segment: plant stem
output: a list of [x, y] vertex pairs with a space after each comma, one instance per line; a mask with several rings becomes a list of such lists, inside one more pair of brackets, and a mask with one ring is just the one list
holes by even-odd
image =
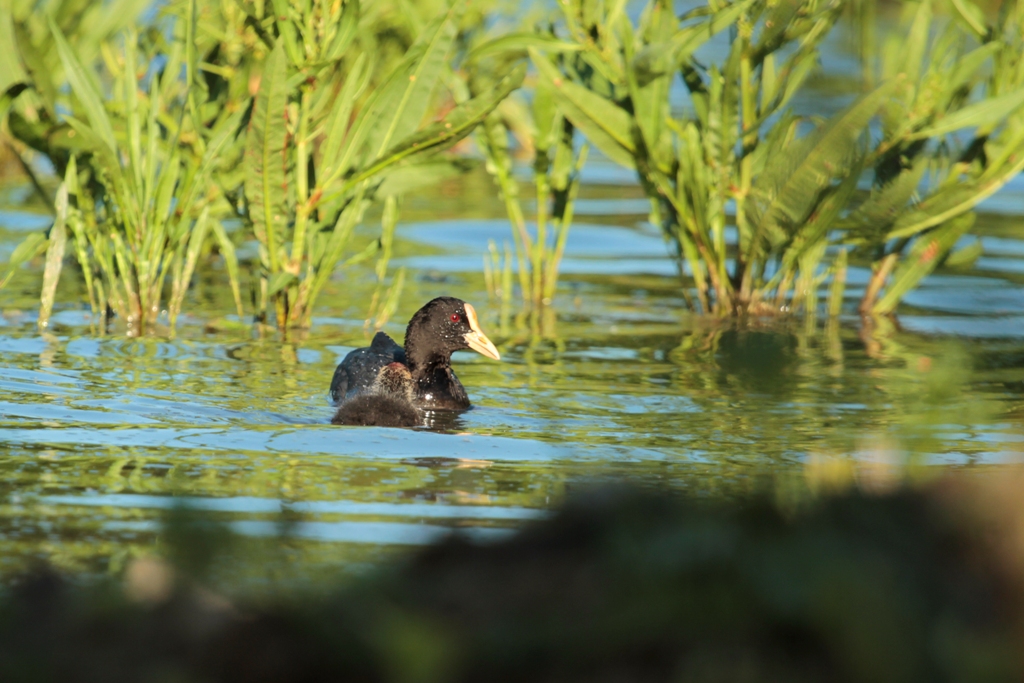
[[548, 217], [547, 213], [550, 190], [548, 179], [549, 163], [546, 152], [538, 151], [538, 162], [534, 170], [537, 206], [536, 211], [536, 239], [530, 254], [532, 275], [531, 298], [534, 305], [539, 305], [543, 297], [543, 292], [545, 288], [543, 263], [547, 247], [546, 230]]
[[885, 256], [873, 274], [869, 282], [866, 290], [860, 302], [858, 310], [862, 315], [866, 315], [870, 313], [877, 297], [896, 264], [899, 256], [898, 252], [894, 252]]
[[555, 248], [546, 265], [546, 274], [544, 280], [544, 300], [549, 300], [553, 298], [555, 293], [560, 265], [563, 256], [568, 233], [573, 219], [575, 202], [578, 195], [580, 184], [580, 173], [586, 161], [589, 149], [588, 145], [584, 144], [581, 149], [575, 166], [575, 177], [570, 181], [569, 194], [563, 214], [558, 225], [558, 231]]
[[[753, 81], [749, 45], [743, 44], [743, 53], [740, 59], [740, 84], [742, 119], [742, 145], [739, 165], [740, 175], [739, 189], [735, 195], [737, 228], [739, 235], [736, 266], [736, 274], [740, 284], [739, 301], [743, 306], [750, 302], [752, 287], [752, 261], [756, 258], [757, 240], [752, 234], [747, 218], [746, 202], [752, 186], [752, 164], [751, 153], [756, 146], [758, 135], [756, 126], [757, 114], [757, 86]], [[745, 235], [749, 240], [748, 253], [744, 255], [742, 248]], [[724, 265], [724, 253], [720, 257]]]
[[[299, 108], [299, 118], [296, 139], [296, 203], [297, 207], [295, 227], [293, 235], [291, 260], [287, 270], [298, 278], [301, 268], [301, 263], [306, 240], [306, 232], [308, 219], [310, 212], [309, 202], [308, 169], [309, 158], [308, 141], [308, 135], [310, 100], [310, 90], [303, 86]], [[296, 315], [301, 316], [301, 311], [295, 311]]]
[[831, 284], [829, 293], [828, 314], [830, 318], [836, 318], [841, 312], [847, 272], [847, 252], [845, 248], [840, 251], [835, 260], [834, 265], [833, 279]]

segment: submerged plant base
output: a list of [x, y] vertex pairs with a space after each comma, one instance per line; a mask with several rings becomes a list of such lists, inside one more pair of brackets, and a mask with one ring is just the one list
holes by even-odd
[[738, 504], [624, 489], [598, 490], [571, 502], [558, 514], [501, 543], [477, 547], [455, 537], [417, 554], [396, 573], [362, 581], [326, 599], [244, 608], [180, 579], [165, 565], [144, 559], [129, 568], [125, 592], [75, 588], [45, 570], [29, 577], [0, 604], [0, 662], [7, 681], [139, 681], [158, 669], [167, 680], [244, 681], [366, 681], [593, 680], [672, 680], [929, 681], [1020, 680], [1024, 665], [1017, 646], [1024, 631], [1024, 548], [1020, 547], [1021, 503], [1012, 486], [954, 479], [921, 491], [902, 490], [879, 496], [850, 493], [780, 503], [766, 496]]

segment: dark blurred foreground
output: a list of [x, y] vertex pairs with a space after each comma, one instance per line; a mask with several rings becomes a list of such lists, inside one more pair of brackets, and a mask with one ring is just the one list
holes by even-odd
[[626, 490], [598, 490], [572, 501], [552, 519], [535, 524], [506, 542], [480, 548], [455, 538], [417, 554], [400, 567], [313, 601], [256, 607], [233, 603], [176, 574], [158, 560], [140, 560], [128, 569], [125, 585], [79, 588], [44, 570], [26, 578], [0, 604], [0, 681], [10, 682], [405, 681], [1012, 681], [1024, 680], [1024, 524], [1021, 479], [949, 480], [925, 489], [872, 496], [849, 492], [798, 505], [778, 505], [768, 496], [740, 504]]

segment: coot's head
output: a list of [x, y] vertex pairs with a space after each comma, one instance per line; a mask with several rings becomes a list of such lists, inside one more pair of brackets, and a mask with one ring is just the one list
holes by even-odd
[[405, 345], [407, 360], [416, 365], [438, 360], [448, 360], [453, 352], [464, 349], [472, 349], [492, 359], [501, 360], [497, 349], [480, 328], [475, 309], [468, 303], [452, 297], [439, 297], [425, 304], [411, 319], [406, 332]]
[[393, 362], [381, 368], [373, 385], [373, 390], [380, 394], [406, 400], [411, 402], [414, 397], [414, 383], [409, 369], [403, 364], [399, 362]]

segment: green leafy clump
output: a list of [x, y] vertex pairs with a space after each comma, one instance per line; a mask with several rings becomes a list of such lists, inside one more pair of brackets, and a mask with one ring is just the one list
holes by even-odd
[[[369, 82], [371, 53], [361, 52], [354, 57], [337, 90], [316, 85], [333, 77], [328, 66], [332, 48], [295, 24], [297, 20], [275, 18], [279, 36], [304, 34], [306, 42], [298, 64], [292, 59], [284, 41], [278, 41], [266, 61], [246, 140], [247, 167], [245, 189], [249, 217], [261, 246], [261, 264], [265, 275], [262, 287], [261, 311], [272, 300], [279, 320], [292, 325], [308, 325], [314, 301], [338, 262], [355, 224], [360, 220], [367, 205], [392, 170], [411, 167], [465, 138], [523, 79], [523, 68], [508, 72], [488, 90], [451, 108], [444, 116], [424, 128], [424, 112], [429, 111], [453, 55], [463, 4], [457, 3], [425, 26], [404, 56], [380, 75], [377, 83]], [[353, 99], [360, 105], [354, 112]]]
[[[994, 23], [966, 0], [953, 3], [954, 20], [935, 33], [930, 0], [917, 4], [907, 34], [892, 34], [877, 65], [868, 60], [865, 73], [882, 83], [824, 122], [795, 114], [791, 103], [817, 67], [820, 47], [850, 3], [803, 0], [714, 3], [677, 17], [670, 3], [652, 0], [634, 24], [616, 3], [598, 8], [581, 1], [562, 3], [565, 39], [578, 47], [552, 60], [533, 48], [531, 58], [566, 118], [612, 161], [635, 169], [652, 202], [651, 219], [663, 228], [695, 294], [694, 307], [721, 314], [816, 309], [818, 287], [846, 268], [847, 250], [872, 264], [874, 275], [860, 304], [861, 311], [884, 313], [948, 256], [970, 223], [961, 217], [1024, 168], [1024, 72], [1021, 68], [1024, 21], [1016, 2], [1005, 3]], [[693, 55], [704, 43], [728, 28], [732, 37], [726, 59], [706, 66]], [[668, 94], [677, 81], [689, 92], [690, 112], [673, 111]], [[857, 182], [873, 176], [873, 189], [865, 198]]]
[[[161, 315], [164, 300], [171, 326], [180, 312], [192, 275], [217, 252], [227, 266], [239, 316], [243, 316], [237, 242], [254, 237], [257, 243], [255, 318], [282, 328], [308, 326], [316, 298], [345, 255], [353, 230], [370, 204], [379, 197], [387, 204], [384, 234], [346, 260], [350, 263], [378, 254], [377, 276], [383, 285], [401, 193], [437, 178], [438, 155], [470, 134], [523, 79], [524, 66], [503, 71], [489, 87], [451, 107], [442, 92], [460, 49], [459, 37], [483, 17], [466, 11], [467, 3], [421, 9], [429, 18], [384, 12], [390, 6], [363, 6], [356, 0], [339, 3], [240, 3], [234, 6], [185, 0], [168, 5], [164, 19], [174, 28], [169, 35], [153, 28], [138, 34], [131, 19], [90, 41], [81, 29], [70, 42], [55, 22], [45, 27], [52, 39], [32, 42], [37, 20], [27, 12], [0, 15], [0, 30], [25, 33], [12, 63], [31, 63], [36, 49], [54, 52], [60, 67], [49, 81], [35, 79], [35, 72], [16, 71], [4, 90], [12, 135], [52, 159], [70, 199], [49, 239], [34, 234], [15, 255], [21, 263], [47, 248], [50, 252], [44, 310], [50, 311], [68, 228], [94, 311], [115, 313], [133, 330], [147, 330]], [[388, 294], [379, 289], [371, 311], [381, 325], [395, 305], [402, 279], [398, 273]], [[70, 86], [70, 97], [60, 90], [60, 73]], [[41, 193], [50, 195], [44, 181], [36, 182]]]

